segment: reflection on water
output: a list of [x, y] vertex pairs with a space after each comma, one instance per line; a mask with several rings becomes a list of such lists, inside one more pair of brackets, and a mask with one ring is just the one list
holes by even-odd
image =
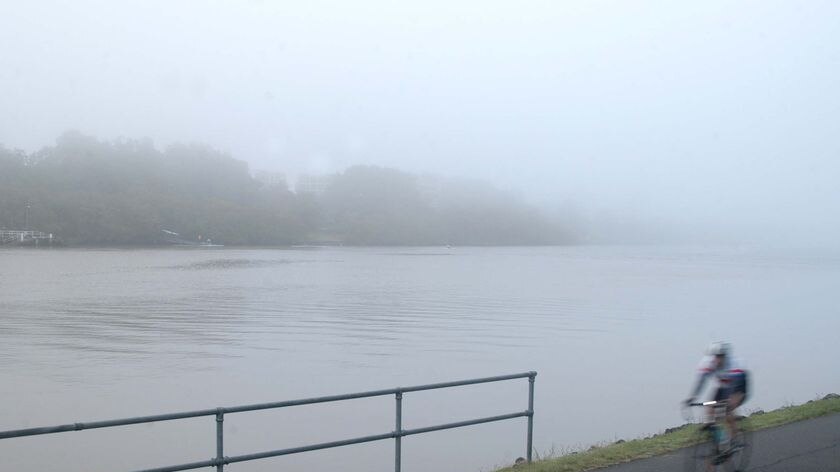
[[268, 260], [266, 259], [252, 259], [240, 258], [234, 259], [224, 258], [222, 259], [216, 259], [206, 260], [182, 265], [164, 266], [167, 268], [181, 270], [209, 270], [268, 267], [295, 262], [302, 262], [283, 259]]
[[[603, 311], [583, 300], [575, 300], [560, 292], [547, 291], [535, 298], [533, 286], [510, 287], [500, 292], [484, 286], [483, 280], [449, 280], [434, 267], [419, 266], [421, 273], [408, 274], [394, 269], [394, 257], [440, 254], [434, 253], [347, 254], [352, 259], [361, 259], [364, 267], [349, 267], [356, 260], [313, 260], [308, 252], [305, 258], [219, 258], [215, 251], [206, 254], [168, 252], [156, 253], [103, 254], [114, 264], [109, 271], [55, 274], [33, 268], [18, 281], [18, 289], [25, 290], [27, 274], [38, 284], [48, 284], [55, 289], [49, 298], [28, 297], [5, 303], [5, 333], [28, 337], [32, 344], [55, 348], [57, 357], [65, 349], [115, 354], [159, 353], [161, 345], [194, 345], [193, 349], [181, 353], [182, 357], [218, 354], [218, 346], [247, 343], [249, 349], [273, 349], [280, 345], [334, 342], [363, 348], [360, 355], [391, 355], [396, 342], [402, 348], [431, 349], [429, 339], [435, 339], [434, 348], [467, 351], [471, 345], [491, 342], [498, 347], [523, 347], [542, 337], [604, 330], [603, 318], [584, 318], [576, 314]], [[148, 257], [186, 257], [187, 262], [160, 266], [148, 265]], [[170, 270], [211, 272], [197, 276], [170, 275]], [[79, 277], [90, 279], [86, 290], [79, 292]], [[54, 252], [45, 258], [74, 256], [70, 252]], [[382, 261], [383, 267], [371, 267], [369, 259]], [[248, 337], [259, 333], [259, 343]], [[545, 278], [540, 286], [555, 283]], [[45, 254], [29, 254], [42, 260]]]
[[[730, 338], [758, 372], [757, 402], [805, 401], [832, 383], [801, 371], [818, 368], [840, 352], [827, 336], [840, 326], [834, 291], [840, 279], [840, 260], [836, 254], [764, 252], [756, 249], [581, 247], [573, 248], [491, 248], [264, 250], [0, 250], [0, 267], [5, 275], [0, 288], [0, 394], [17, 409], [0, 413], [0, 429], [141, 414], [379, 388], [538, 369], [537, 447], [567, 446], [652, 431], [679, 421], [668, 408], [686, 393], [695, 361], [709, 338]], [[452, 450], [432, 437], [418, 442], [426, 453], [405, 459], [446, 470], [478, 470], [522, 456], [520, 435], [504, 428], [470, 431], [479, 437], [474, 450]], [[15, 443], [12, 463], [24, 471], [54, 468], [68, 443], [50, 443], [54, 454], [25, 454], [41, 448], [36, 441]], [[520, 397], [514, 396], [506, 406], [472, 397], [464, 404], [494, 413], [518, 410]], [[616, 401], [636, 395], [641, 387], [660, 408], [610, 406]], [[118, 456], [101, 458], [100, 469], [163, 465], [129, 460]], [[342, 422], [332, 417], [285, 432], [293, 442], [298, 432], [327, 430]], [[372, 457], [334, 456], [345, 470], [369, 470]], [[780, 355], [777, 345], [793, 331], [795, 357]], [[256, 424], [242, 448], [259, 442], [261, 428], [278, 428]], [[388, 408], [368, 411], [362, 423], [388, 417]], [[788, 371], [801, 380], [775, 375], [792, 358]], [[271, 462], [241, 470], [274, 470]], [[0, 454], [13, 446], [0, 441]], [[307, 462], [290, 462], [293, 471]], [[823, 349], [819, 355], [809, 353], [816, 345]], [[208, 454], [196, 445], [199, 459]]]

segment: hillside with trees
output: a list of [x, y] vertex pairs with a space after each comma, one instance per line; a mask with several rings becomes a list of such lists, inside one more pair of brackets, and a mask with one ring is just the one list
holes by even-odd
[[483, 245], [555, 244], [567, 241], [562, 231], [520, 200], [483, 183], [435, 177], [420, 177], [394, 169], [357, 165], [333, 176], [323, 194], [294, 193], [285, 185], [263, 185], [252, 177], [246, 163], [206, 146], [177, 144], [158, 151], [150, 140], [121, 139], [108, 143], [73, 131], [62, 135], [54, 145], [30, 154], [0, 146], [0, 228], [21, 229], [25, 226], [55, 234], [69, 245], [150, 245], [167, 243], [166, 230], [176, 232], [185, 240], [196, 241], [209, 239], [228, 245], [281, 245], [329, 242], [356, 245]]

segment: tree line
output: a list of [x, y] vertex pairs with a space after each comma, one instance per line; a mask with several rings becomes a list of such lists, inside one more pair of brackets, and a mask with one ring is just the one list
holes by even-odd
[[560, 225], [545, 219], [537, 210], [517, 198], [482, 182], [413, 175], [399, 170], [372, 166], [353, 166], [330, 177], [328, 186], [318, 194], [291, 191], [285, 184], [264, 185], [253, 178], [246, 163], [202, 144], [176, 144], [159, 151], [149, 139], [124, 139], [104, 141], [76, 132], [64, 133], [53, 145], [30, 154], [0, 146], [0, 229], [33, 229], [53, 233], [69, 245], [143, 245], [166, 244], [170, 239], [163, 230], [177, 232], [184, 241], [208, 240], [229, 245], [279, 245], [325, 243], [359, 245], [499, 245], [556, 244], [568, 241]]

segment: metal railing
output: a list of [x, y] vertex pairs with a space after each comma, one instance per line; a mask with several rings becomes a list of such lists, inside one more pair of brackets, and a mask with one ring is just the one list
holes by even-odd
[[[533, 442], [534, 388], [536, 372], [532, 372], [397, 388], [269, 403], [236, 406], [122, 419], [5, 431], [0, 431], [0, 440], [19, 437], [148, 423], [206, 416], [215, 416], [216, 428], [216, 454], [213, 459], [143, 470], [138, 472], [173, 472], [215, 466], [218, 472], [222, 472], [225, 465], [235, 463], [389, 439], [395, 439], [395, 471], [400, 472], [402, 438], [407, 436], [511, 419], [521, 417], [527, 417], [526, 459], [530, 463], [532, 459]], [[310, 445], [228, 457], [224, 455], [224, 419], [226, 414], [271, 409], [381, 396], [396, 395], [395, 428], [392, 432]], [[402, 400], [405, 393], [511, 380], [528, 377], [528, 410], [494, 416], [412, 429], [402, 429]]]

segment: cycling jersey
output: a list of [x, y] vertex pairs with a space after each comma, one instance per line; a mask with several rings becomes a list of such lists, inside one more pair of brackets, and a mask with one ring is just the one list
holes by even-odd
[[701, 361], [698, 367], [699, 377], [692, 396], [695, 397], [700, 393], [706, 381], [710, 376], [714, 376], [718, 383], [720, 389], [728, 389], [737, 384], [739, 390], [742, 385], [745, 385], [747, 373], [743, 363], [739, 359], [726, 356], [721, 364], [717, 365], [715, 356], [707, 355]]

